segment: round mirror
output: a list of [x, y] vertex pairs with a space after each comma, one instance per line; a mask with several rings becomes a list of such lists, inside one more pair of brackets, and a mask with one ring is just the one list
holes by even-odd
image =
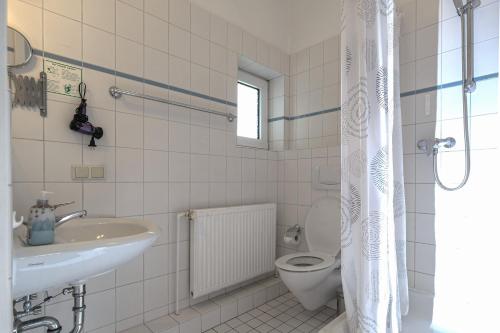
[[9, 27], [8, 28], [7, 42], [8, 66], [10, 68], [14, 68], [22, 66], [28, 63], [32, 56], [32, 48], [29, 42], [22, 33], [13, 28]]

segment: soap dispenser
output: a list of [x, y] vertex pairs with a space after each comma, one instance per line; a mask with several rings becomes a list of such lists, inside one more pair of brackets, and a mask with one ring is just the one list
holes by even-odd
[[54, 240], [56, 218], [55, 211], [56, 208], [73, 203], [73, 202], [55, 205], [50, 205], [46, 197], [53, 192], [41, 191], [41, 198], [37, 200], [36, 204], [30, 208], [29, 220], [25, 223], [27, 228], [27, 243], [32, 246], [37, 245], [43, 245], [52, 244]]

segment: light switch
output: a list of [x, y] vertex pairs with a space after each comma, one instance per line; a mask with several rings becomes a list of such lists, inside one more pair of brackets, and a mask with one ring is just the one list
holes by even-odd
[[91, 169], [91, 178], [94, 179], [100, 179], [104, 178], [104, 166], [92, 166]]
[[75, 166], [74, 165], [73, 170], [74, 179], [85, 179], [89, 178], [89, 168], [85, 166]]

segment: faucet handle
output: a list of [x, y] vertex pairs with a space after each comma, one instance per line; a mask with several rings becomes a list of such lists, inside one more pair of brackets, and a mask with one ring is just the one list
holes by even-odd
[[70, 201], [72, 202], [67, 202], [53, 205], [53, 207], [54, 209], [64, 206], [70, 205], [75, 203], [75, 201]]

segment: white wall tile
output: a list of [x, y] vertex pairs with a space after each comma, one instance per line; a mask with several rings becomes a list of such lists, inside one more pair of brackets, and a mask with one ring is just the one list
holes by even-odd
[[144, 281], [144, 310], [147, 311], [158, 308], [168, 305], [168, 277], [165, 275], [160, 277]]
[[160, 245], [147, 249], [144, 255], [144, 277], [147, 279], [164, 275], [168, 273], [168, 258], [167, 253], [168, 245]]
[[[87, 210], [89, 216], [109, 216], [107, 217], [115, 216], [115, 183], [87, 183], [83, 185], [83, 191], [84, 195], [83, 200], [83, 208]], [[103, 200], [104, 197], [107, 200]]]
[[415, 221], [416, 226], [415, 241], [421, 243], [431, 244], [435, 244], [435, 233], [434, 224], [435, 216], [430, 214], [416, 214], [416, 223]]
[[189, 206], [194, 209], [201, 209], [209, 207], [209, 183], [203, 182], [193, 182], [190, 186], [190, 201]]
[[175, 153], [173, 152], [169, 154], [169, 181], [185, 182], [189, 181], [190, 173], [190, 158], [189, 154], [179, 153]]
[[168, 33], [169, 39], [169, 53], [183, 59], [188, 60], [190, 59], [190, 33], [173, 25], [170, 25]]
[[[115, 65], [115, 38], [114, 34], [100, 30], [88, 25], [83, 25], [83, 61], [108, 68], [114, 69]], [[101, 51], [106, 48], [106, 52]]]
[[189, 183], [183, 183], [180, 182], [176, 183], [169, 183], [169, 210], [172, 212], [181, 212], [187, 210], [189, 207], [190, 200], [189, 202], [190, 188]]
[[116, 204], [117, 210], [116, 209], [117, 216], [134, 216], [141, 215], [143, 210], [143, 183], [116, 183], [116, 194], [117, 200]]
[[210, 43], [210, 68], [219, 72], [224, 73], [226, 72], [226, 69], [227, 53], [225, 48], [219, 45], [214, 43]]
[[120, 266], [116, 270], [116, 285], [119, 286], [126, 285], [143, 280], [143, 265], [144, 267], [143, 255], [141, 255], [126, 263]]
[[86, 317], [85, 326], [87, 330], [91, 330], [95, 329], [114, 323], [115, 321], [114, 311], [115, 307], [115, 290], [111, 289], [100, 293], [88, 295], [85, 300], [87, 308], [86, 311]]
[[113, 33], [115, 32], [115, 0], [86, 0], [82, 1], [83, 7], [83, 22], [90, 25], [103, 30]]
[[71, 181], [71, 165], [81, 165], [82, 161], [82, 146], [75, 144], [52, 142], [45, 142], [45, 181], [63, 182], [67, 182]]
[[169, 0], [144, 0], [144, 10], [145, 12], [153, 15], [165, 21], [168, 21], [169, 17]]
[[137, 149], [121, 148], [116, 148], [116, 180], [120, 182], [138, 182], [143, 180], [143, 154], [142, 150]]
[[210, 63], [210, 42], [203, 38], [199, 37], [195, 35], [191, 35], [191, 61], [205, 67], [209, 67]]
[[228, 28], [227, 45], [229, 49], [237, 53], [241, 53], [242, 51], [242, 43], [243, 35], [242, 30], [238, 27], [234, 25], [230, 24], [228, 24]]
[[168, 197], [169, 193], [168, 188], [169, 188], [168, 183], [144, 183], [144, 214], [151, 214], [168, 213]]
[[169, 147], [170, 151], [181, 152], [190, 152], [190, 129], [189, 125], [173, 122], [169, 122]]
[[435, 245], [430, 245], [418, 243], [415, 243], [415, 270], [419, 272], [433, 275], [435, 270]]
[[190, 137], [191, 146], [191, 150], [190, 148], [191, 153], [204, 154], [208, 154], [210, 151], [210, 132], [209, 128], [205, 127], [197, 126], [191, 126], [190, 131], [191, 139]]
[[165, 52], [169, 52], [169, 27], [168, 23], [154, 16], [154, 12], [152, 16], [147, 14], [144, 17], [144, 44], [151, 47]]
[[187, 61], [180, 58], [173, 56], [169, 56], [169, 82], [173, 85], [180, 88], [189, 89], [190, 87], [190, 65]]
[[169, 122], [161, 120], [147, 117], [144, 117], [144, 149], [150, 149], [168, 151], [168, 143], [169, 139], [168, 135], [169, 131]]
[[139, 44], [121, 37], [116, 37], [116, 69], [119, 71], [138, 76], [143, 76], [143, 46]]
[[116, 289], [116, 310], [117, 320], [129, 318], [142, 312], [143, 306], [143, 282], [138, 282], [140, 283], [136, 283], [120, 287]]
[[210, 13], [204, 9], [192, 3], [191, 8], [191, 32], [208, 40], [210, 37]]
[[169, 10], [169, 21], [177, 26], [189, 31], [190, 27], [190, 2], [187, 0], [169, 0], [170, 5]]
[[29, 140], [12, 139], [12, 159], [13, 163], [12, 168], [14, 182], [42, 182], [44, 178], [43, 165], [43, 157], [44, 153], [43, 142], [39, 141]]
[[143, 43], [144, 27], [144, 16], [142, 12], [136, 8], [121, 2], [117, 0], [116, 5], [116, 33], [120, 36], [139, 43]]
[[162, 83], [168, 83], [169, 74], [168, 67], [169, 62], [169, 58], [168, 54], [145, 46], [144, 55], [144, 77], [151, 80]]
[[227, 25], [226, 21], [215, 15], [211, 15], [210, 18], [210, 39], [211, 41], [223, 46], [226, 46], [227, 42]]

